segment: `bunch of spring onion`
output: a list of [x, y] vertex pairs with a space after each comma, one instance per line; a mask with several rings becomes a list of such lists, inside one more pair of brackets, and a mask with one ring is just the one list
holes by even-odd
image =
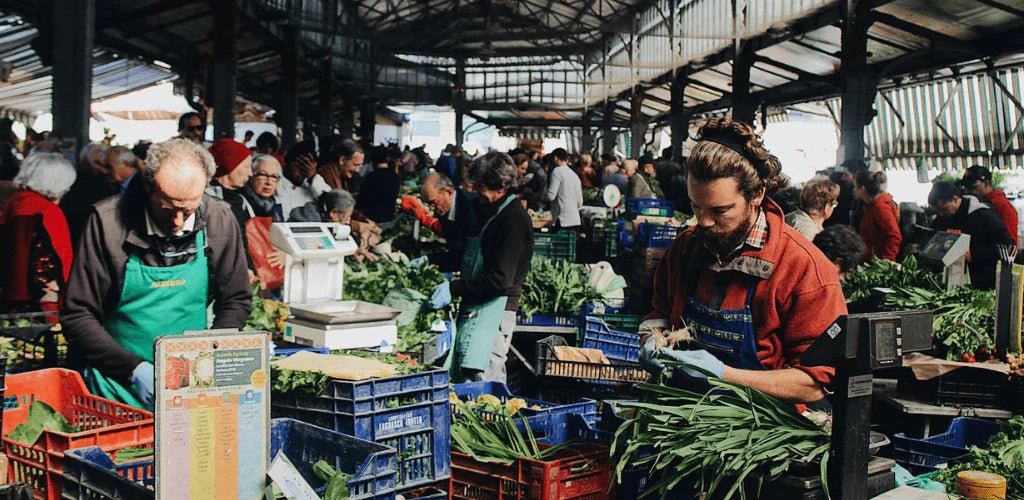
[[641, 402], [618, 403], [619, 407], [634, 414], [617, 430], [611, 453], [617, 458], [616, 481], [620, 481], [623, 470], [630, 465], [650, 474], [647, 491], [641, 496], [664, 495], [680, 484], [695, 484], [710, 497], [728, 499], [737, 495], [746, 499], [745, 485], [750, 479], [759, 493], [763, 485], [779, 477], [793, 465], [819, 465], [824, 489], [828, 492], [827, 469], [829, 453], [829, 433], [795, 411], [793, 407], [748, 387], [711, 377], [708, 381], [711, 388], [706, 395], [658, 384], [643, 383], [638, 386], [642, 395]]
[[[467, 403], [454, 398], [450, 402], [457, 407], [455, 413], [460, 416], [452, 421], [450, 431], [453, 450], [468, 455], [481, 462], [512, 464], [519, 458], [526, 458], [538, 460], [544, 460], [554, 455], [563, 449], [565, 445], [554, 446], [541, 449], [523, 415], [516, 417], [503, 413], [495, 413], [491, 419], [485, 419]], [[525, 436], [520, 431], [516, 422], [517, 417], [524, 424]]]

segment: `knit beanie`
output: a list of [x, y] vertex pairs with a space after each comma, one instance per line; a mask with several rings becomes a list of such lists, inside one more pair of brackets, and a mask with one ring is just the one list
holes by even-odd
[[245, 159], [251, 155], [250, 149], [243, 144], [230, 138], [219, 138], [210, 146], [209, 151], [215, 161], [217, 167], [214, 177], [218, 177], [229, 174], [242, 163]]

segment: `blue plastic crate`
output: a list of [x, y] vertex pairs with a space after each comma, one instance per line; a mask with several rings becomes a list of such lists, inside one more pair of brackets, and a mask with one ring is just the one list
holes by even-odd
[[311, 352], [319, 354], [330, 354], [330, 349], [325, 347], [303, 347], [299, 348], [279, 348], [275, 349], [273, 355], [276, 356], [287, 357], [299, 352]]
[[[396, 483], [396, 451], [385, 446], [362, 440], [291, 419], [274, 419], [271, 424], [271, 458], [282, 450], [304, 478], [312, 485], [321, 484], [311, 468], [318, 460], [325, 460], [343, 472], [353, 474], [353, 478], [347, 482], [351, 499], [394, 499]], [[148, 488], [154, 484], [154, 466], [152, 457], [117, 466], [103, 450], [96, 446], [66, 451], [64, 462], [63, 499], [116, 498], [130, 500], [154, 499], [154, 492]], [[317, 492], [322, 494], [325, 487], [321, 486]]]
[[450, 419], [448, 404], [448, 374], [446, 370], [433, 370], [427, 372], [366, 380], [357, 382], [331, 379], [320, 396], [299, 393], [273, 394], [271, 405], [273, 416], [293, 418], [342, 433], [396, 448], [399, 456], [399, 488], [406, 488], [434, 482], [450, 475], [449, 437]]
[[[517, 416], [515, 420], [521, 432], [526, 432], [522, 425], [528, 425], [536, 440], [541, 443], [553, 445], [561, 444], [573, 438], [568, 429], [568, 415], [579, 415], [589, 423], [596, 423], [599, 414], [596, 401], [585, 401], [577, 403], [561, 405], [543, 401], [524, 398], [519, 398], [525, 400], [526, 406], [519, 410], [519, 415], [525, 416], [526, 424]], [[488, 394], [496, 397], [503, 403], [518, 396], [513, 395], [503, 383], [483, 381], [452, 385], [452, 390], [461, 400], [474, 400], [481, 395]], [[490, 412], [476, 410], [485, 419], [492, 418]], [[457, 418], [454, 405], [452, 405], [453, 418]], [[533, 406], [539, 406], [540, 410], [532, 409]]]
[[602, 302], [585, 304], [583, 311], [584, 315], [601, 314], [618, 314], [625, 309], [628, 299], [625, 297], [621, 298], [604, 298]]
[[921, 439], [911, 438], [902, 433], [895, 434], [892, 439], [893, 459], [916, 475], [936, 470], [942, 465], [957, 461], [969, 455], [969, 447], [974, 446], [985, 447], [991, 437], [999, 432], [999, 425], [994, 422], [966, 417], [956, 417], [951, 422], [948, 430], [944, 433]]
[[635, 244], [639, 244], [649, 248], [666, 248], [670, 246], [681, 230], [682, 228], [675, 226], [647, 223], [641, 223], [638, 227], [638, 232]]
[[674, 201], [656, 198], [626, 198], [626, 217], [631, 218], [637, 216], [655, 216], [670, 217], [674, 215], [675, 207]]
[[446, 330], [430, 338], [423, 346], [422, 362], [426, 364], [431, 364], [445, 356], [447, 352], [451, 349], [454, 329], [452, 321], [445, 321]]
[[639, 341], [641, 336], [637, 333], [630, 333], [611, 329], [602, 319], [590, 316], [585, 316], [585, 328], [580, 342], [582, 348], [593, 348], [601, 350], [609, 359], [632, 362], [639, 362], [639, 354], [640, 348]]
[[534, 314], [531, 318], [517, 311], [517, 324], [525, 326], [563, 327], [577, 327], [580, 323], [580, 316], [573, 314], [546, 314], [540, 313]]

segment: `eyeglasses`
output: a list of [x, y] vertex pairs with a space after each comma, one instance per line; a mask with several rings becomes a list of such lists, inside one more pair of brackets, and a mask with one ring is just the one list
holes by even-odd
[[206, 128], [202, 125], [197, 125], [195, 126], [188, 126], [187, 129], [191, 131], [202, 131]]
[[206, 249], [209, 244], [205, 238], [203, 248], [198, 248], [198, 246], [194, 244], [189, 248], [179, 251], [166, 251], [164, 245], [160, 238], [156, 238], [158, 250], [162, 257], [167, 258], [176, 258], [190, 255], [194, 255]]
[[268, 180], [279, 181], [282, 177], [279, 175], [267, 174], [267, 173], [260, 172], [255, 174], [254, 173], [254, 177], [260, 178], [258, 177], [267, 178]]

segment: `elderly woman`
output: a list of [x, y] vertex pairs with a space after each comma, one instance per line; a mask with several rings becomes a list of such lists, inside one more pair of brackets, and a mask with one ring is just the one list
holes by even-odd
[[241, 195], [247, 202], [251, 215], [244, 223], [247, 249], [255, 275], [259, 280], [261, 287], [273, 293], [283, 285], [284, 252], [275, 248], [270, 242], [269, 230], [272, 223], [285, 221], [281, 205], [277, 202], [275, 195], [282, 173], [281, 163], [271, 154], [257, 154], [252, 160], [252, 176], [249, 181], [240, 191]]
[[0, 268], [0, 291], [2, 295], [3, 309], [9, 312], [34, 311], [58, 311], [72, 262], [73, 252], [67, 221], [57, 203], [75, 181], [77, 172], [60, 153], [34, 153], [26, 158], [13, 182], [18, 191], [10, 198], [0, 215], [0, 259], [5, 265]]
[[833, 214], [838, 204], [838, 198], [840, 194], [840, 186], [827, 179], [815, 179], [806, 183], [801, 193], [800, 200], [800, 208], [786, 215], [786, 222], [809, 240], [813, 241], [816, 235], [822, 231], [825, 223]]
[[513, 194], [518, 175], [513, 159], [507, 154], [491, 152], [476, 160], [468, 175], [479, 197], [478, 217], [483, 225], [479, 235], [469, 237], [464, 251], [460, 279], [438, 285], [429, 302], [436, 309], [446, 306], [456, 297], [462, 298], [457, 328], [460, 338], [455, 349], [452, 373], [457, 374], [458, 381], [479, 380], [506, 382], [505, 364], [515, 325], [515, 315], [533, 252], [533, 230], [530, 216]]
[[269, 154], [258, 154], [252, 158], [252, 176], [248, 184], [242, 189], [242, 194], [250, 203], [254, 217], [270, 217], [275, 222], [281, 222], [285, 220], [281, 204], [275, 198], [276, 190], [282, 176], [282, 167], [279, 161], [273, 156]]
[[311, 202], [291, 212], [288, 222], [332, 222], [349, 225], [359, 242], [359, 250], [354, 256], [359, 262], [365, 258], [371, 261], [377, 260], [376, 255], [369, 251], [370, 247], [380, 242], [380, 230], [375, 224], [357, 221], [352, 218], [356, 202], [354, 197], [348, 192], [342, 189], [335, 189], [321, 194], [316, 203]]

